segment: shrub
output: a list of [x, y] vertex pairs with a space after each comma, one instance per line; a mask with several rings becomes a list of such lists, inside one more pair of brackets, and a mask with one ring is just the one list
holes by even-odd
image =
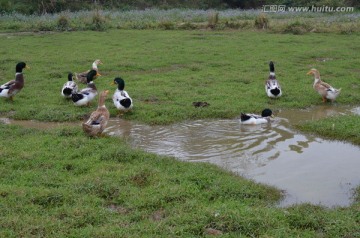
[[267, 29], [269, 26], [269, 20], [265, 14], [262, 13], [258, 15], [255, 19], [255, 27], [259, 29]]
[[92, 18], [92, 30], [102, 31], [106, 29], [106, 21], [105, 17], [101, 14], [99, 10], [96, 10], [93, 15]]
[[219, 12], [215, 12], [213, 11], [209, 13], [208, 18], [208, 27], [213, 28], [211, 29], [215, 28], [219, 21]]
[[285, 33], [292, 33], [296, 35], [304, 34], [308, 32], [309, 32], [311, 27], [307, 24], [303, 22], [297, 21], [296, 21], [287, 25], [284, 30]]
[[60, 15], [58, 19], [57, 20], [57, 26], [58, 30], [64, 31], [68, 29], [70, 24], [70, 18], [65, 15]]

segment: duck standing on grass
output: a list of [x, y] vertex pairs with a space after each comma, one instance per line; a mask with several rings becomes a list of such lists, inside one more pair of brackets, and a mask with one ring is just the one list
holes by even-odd
[[[89, 70], [81, 73], [75, 73], [75, 76], [78, 81], [85, 84], [87, 83], [87, 74], [91, 71]], [[96, 60], [92, 63], [92, 70], [94, 70], [98, 72], [98, 65], [102, 64], [102, 61], [98, 59]]]
[[253, 114], [249, 114], [241, 113], [241, 118], [240, 120], [241, 124], [255, 125], [260, 124], [269, 123], [270, 121], [270, 117], [273, 117], [273, 114], [271, 110], [269, 109], [264, 109], [261, 114], [262, 115]]
[[282, 94], [281, 86], [276, 78], [275, 73], [274, 63], [271, 60], [269, 64], [270, 70], [270, 71], [268, 79], [266, 80], [265, 87], [266, 92], [268, 97], [273, 98], [277, 98], [281, 96]]
[[101, 76], [95, 70], [92, 70], [88, 73], [87, 78], [87, 87], [81, 90], [80, 92], [72, 94], [72, 100], [76, 106], [82, 106], [86, 105], [89, 106], [90, 102], [94, 99], [97, 94], [97, 89], [94, 83], [93, 82], [95, 76]]
[[20, 62], [16, 65], [16, 69], [15, 80], [12, 80], [0, 86], [0, 97], [4, 97], [8, 98], [12, 101], [13, 101], [13, 97], [19, 92], [21, 91], [24, 86], [24, 76], [22, 72], [23, 68], [28, 69], [30, 68], [24, 62]]
[[72, 96], [72, 94], [77, 93], [78, 89], [78, 88], [77, 84], [73, 81], [73, 75], [74, 74], [70, 73], [68, 75], [68, 80], [63, 86], [61, 91], [61, 95], [66, 98], [71, 98]]
[[131, 109], [132, 109], [133, 105], [132, 100], [129, 95], [124, 89], [125, 87], [125, 83], [123, 79], [119, 77], [118, 77], [114, 79], [113, 84], [113, 85], [117, 84], [117, 88], [115, 91], [112, 99], [115, 106], [120, 112], [126, 112]]
[[322, 99], [324, 103], [328, 100], [331, 100], [331, 102], [334, 102], [335, 100], [339, 95], [341, 91], [341, 87], [340, 89], [336, 89], [330, 85], [324, 82], [320, 79], [320, 75], [319, 71], [315, 69], [311, 69], [307, 74], [308, 75], [314, 75], [314, 80], [313, 87], [322, 97]]
[[92, 137], [101, 135], [107, 124], [110, 116], [109, 112], [105, 105], [105, 100], [109, 92], [108, 90], [101, 92], [99, 99], [99, 101], [98, 108], [93, 112], [91, 114], [89, 118], [86, 122], [82, 123], [82, 126], [83, 130], [87, 135]]

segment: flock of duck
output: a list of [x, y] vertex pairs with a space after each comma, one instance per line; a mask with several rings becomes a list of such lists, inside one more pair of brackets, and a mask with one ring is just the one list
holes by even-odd
[[[92, 65], [92, 69], [82, 73], [68, 74], [68, 81], [64, 83], [63, 87], [61, 89], [61, 95], [65, 98], [71, 100], [77, 106], [88, 106], [94, 99], [98, 93], [94, 80], [99, 76], [101, 76], [98, 71], [98, 65], [103, 63], [99, 60], [95, 60]], [[82, 123], [83, 131], [90, 136], [100, 136], [106, 126], [110, 116], [109, 112], [105, 105], [105, 100], [110, 91], [106, 90], [100, 93], [98, 105], [97, 109], [91, 113], [89, 119]], [[12, 101], [14, 96], [24, 88], [24, 80], [23, 69], [29, 69], [25, 62], [19, 62], [16, 66], [16, 70], [15, 79], [8, 82], [0, 86], [0, 97], [8, 98]], [[118, 85], [112, 97], [114, 105], [120, 112], [125, 112], [131, 110], [133, 106], [133, 102], [128, 93], [124, 90], [125, 86], [124, 80], [117, 76], [113, 81], [113, 85]], [[85, 84], [87, 85], [79, 91], [78, 83]], [[74, 81], [75, 78], [77, 82]]]
[[[79, 74], [75, 73], [75, 77], [72, 73], [68, 73], [68, 80], [63, 86], [61, 90], [61, 94], [64, 98], [71, 99], [76, 106], [82, 106], [89, 105], [92, 100], [97, 96], [98, 92], [94, 81], [99, 75], [98, 65], [103, 63], [99, 60], [95, 60], [92, 65], [92, 69]], [[89, 119], [82, 123], [83, 131], [90, 136], [100, 136], [106, 126], [110, 116], [109, 112], [105, 105], [105, 100], [110, 91], [106, 90], [100, 93], [98, 105], [97, 109], [91, 113]], [[15, 95], [23, 89], [24, 85], [24, 76], [22, 70], [30, 68], [23, 62], [19, 62], [16, 66], [16, 70], [15, 79], [8, 82], [0, 86], [0, 97], [4, 97], [12, 100]], [[133, 101], [129, 95], [124, 89], [126, 84], [122, 78], [116, 77], [113, 81], [113, 85], [118, 85], [112, 97], [114, 105], [120, 112], [125, 112], [132, 109], [133, 105]], [[321, 80], [319, 71], [315, 69], [311, 69], [306, 75], [314, 75], [314, 80], [313, 87], [321, 96], [324, 103], [328, 100], [333, 102], [337, 98], [342, 89], [337, 89], [326, 83]], [[279, 82], [276, 78], [274, 64], [271, 60], [269, 64], [270, 70], [269, 76], [265, 83], [265, 89], [266, 93], [269, 98], [278, 98], [282, 96], [282, 90]], [[264, 109], [261, 115], [244, 113], [241, 113], [240, 120], [242, 124], [257, 124], [268, 123], [273, 115], [271, 109]], [[87, 85], [80, 91], [74, 77], [79, 82]]]
[[[340, 93], [342, 88], [337, 89], [326, 83], [321, 80], [319, 71], [316, 69], [311, 69], [306, 75], [314, 75], [314, 80], [313, 87], [321, 96], [324, 103], [328, 100], [334, 102]], [[274, 63], [271, 60], [269, 64], [270, 70], [269, 76], [265, 83], [265, 89], [266, 93], [269, 98], [278, 98], [282, 96], [282, 90], [279, 81], [276, 79]], [[274, 116], [270, 109], [264, 109], [261, 115], [241, 113], [241, 120], [240, 118], [242, 124], [259, 124], [266, 123], [270, 122], [270, 118]]]

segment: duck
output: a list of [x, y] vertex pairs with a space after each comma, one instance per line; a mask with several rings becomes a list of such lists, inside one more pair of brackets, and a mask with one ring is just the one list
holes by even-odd
[[89, 136], [92, 137], [101, 135], [101, 134], [104, 130], [108, 122], [110, 115], [109, 111], [106, 107], [105, 102], [107, 96], [109, 92], [109, 90], [105, 90], [100, 93], [100, 95], [97, 109], [91, 113], [89, 119], [82, 123], [82, 127], [84, 132]]
[[14, 80], [9, 81], [6, 83], [0, 86], [0, 97], [2, 97], [9, 98], [12, 102], [14, 96], [21, 91], [24, 86], [24, 80], [23, 69], [29, 69], [31, 68], [27, 66], [25, 62], [19, 62], [18, 64], [17, 62], [15, 69], [16, 69], [15, 78]]
[[77, 83], [73, 81], [73, 75], [74, 74], [70, 73], [68, 75], [68, 80], [63, 86], [61, 91], [61, 95], [66, 98], [71, 98], [72, 96], [72, 94], [77, 93], [78, 89]]
[[265, 108], [262, 112], [261, 114], [262, 115], [241, 113], [241, 117], [240, 120], [241, 124], [254, 125], [268, 123], [270, 122], [270, 118], [273, 117], [273, 113], [271, 109]]
[[[91, 71], [89, 70], [81, 73], [75, 73], [75, 77], [78, 81], [82, 83], [87, 84], [87, 74]], [[92, 63], [92, 68], [90, 69], [97, 71], [98, 73], [98, 65], [102, 64], [102, 61], [98, 59], [96, 60]]]
[[281, 87], [275, 75], [275, 69], [274, 64], [271, 60], [269, 64], [270, 70], [269, 76], [265, 83], [265, 90], [269, 98], [278, 98], [282, 96], [282, 92]]
[[314, 75], [314, 81], [313, 86], [314, 90], [318, 92], [322, 97], [322, 101], [325, 103], [328, 99], [329, 100], [332, 102], [334, 102], [339, 95], [341, 91], [341, 87], [340, 89], [337, 89], [333, 87], [327, 83], [323, 82], [320, 78], [320, 74], [318, 70], [314, 68], [307, 72], [307, 75]]
[[132, 99], [131, 98], [128, 93], [124, 90], [125, 86], [125, 81], [120, 77], [116, 77], [113, 82], [112, 84], [115, 85], [117, 85], [117, 88], [114, 93], [112, 98], [115, 106], [120, 112], [126, 112], [132, 109], [133, 105]]
[[97, 90], [96, 86], [93, 81], [95, 76], [102, 76], [96, 72], [98, 71], [92, 70], [88, 73], [87, 78], [87, 87], [76, 93], [72, 94], [71, 99], [72, 97], [72, 100], [76, 106], [82, 106], [86, 105], [89, 106], [91, 101], [93, 100], [98, 93], [97, 94]]

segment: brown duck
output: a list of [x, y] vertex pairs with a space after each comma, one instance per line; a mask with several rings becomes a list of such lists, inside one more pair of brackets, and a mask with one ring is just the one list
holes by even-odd
[[16, 69], [15, 80], [12, 80], [0, 86], [0, 97], [5, 97], [11, 99], [9, 100], [13, 100], [13, 96], [14, 96], [19, 92], [21, 91], [24, 86], [24, 76], [22, 72], [22, 71], [24, 68], [29, 69], [29, 67], [27, 67], [26, 63], [22, 62], [20, 62], [16, 65]]
[[323, 102], [325, 102], [328, 100], [335, 101], [335, 100], [339, 95], [341, 91], [341, 87], [340, 89], [336, 89], [327, 83], [323, 82], [320, 78], [320, 74], [318, 70], [314, 69], [312, 69], [306, 74], [309, 75], [313, 74], [315, 78], [314, 80], [313, 87], [322, 97]]
[[[87, 74], [91, 71], [89, 70], [81, 73], [75, 73], [75, 77], [78, 81], [82, 83], [87, 84]], [[92, 70], [94, 70], [98, 72], [98, 65], [102, 64], [101, 60], [98, 59], [96, 60], [92, 63]]]
[[99, 100], [98, 108], [93, 112], [91, 114], [88, 120], [82, 124], [83, 129], [84, 131], [87, 135], [92, 137], [101, 135], [107, 124], [110, 116], [109, 112], [105, 105], [105, 100], [109, 92], [109, 90], [105, 90], [107, 91], [102, 91], [100, 95]]

